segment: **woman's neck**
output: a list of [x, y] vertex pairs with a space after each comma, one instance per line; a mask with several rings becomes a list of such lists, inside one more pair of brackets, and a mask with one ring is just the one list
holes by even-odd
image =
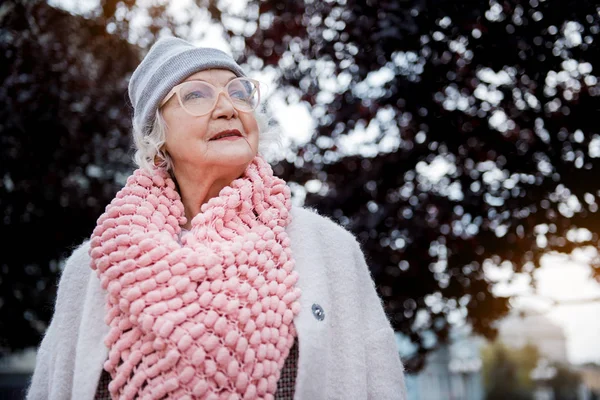
[[209, 201], [212, 197], [217, 197], [222, 189], [231, 184], [232, 181], [242, 176], [245, 170], [245, 166], [243, 169], [224, 171], [218, 174], [213, 171], [207, 173], [197, 174], [188, 174], [174, 171], [174, 175], [185, 211], [186, 222], [182, 227], [186, 229], [190, 229], [192, 220], [201, 210], [202, 205]]

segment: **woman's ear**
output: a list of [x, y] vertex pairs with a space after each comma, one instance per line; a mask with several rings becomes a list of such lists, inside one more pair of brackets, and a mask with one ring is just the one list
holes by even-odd
[[168, 164], [167, 159], [168, 161], [168, 154], [165, 149], [164, 144], [158, 151], [154, 158], [153, 162], [155, 167], [164, 167]]
[[161, 161], [161, 156], [160, 158], [159, 153], [157, 153], [154, 158], [153, 162], [155, 167], [159, 167], [164, 161]]

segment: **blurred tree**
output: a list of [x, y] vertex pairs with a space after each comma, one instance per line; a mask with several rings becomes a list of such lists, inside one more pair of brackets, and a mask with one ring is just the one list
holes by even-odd
[[530, 373], [536, 366], [540, 357], [539, 351], [535, 345], [531, 343], [529, 343], [517, 350], [509, 350], [509, 356], [515, 363], [518, 367], [516, 371], [517, 382], [518, 386], [527, 390], [533, 390], [534, 386]]
[[[444, 0], [368, 1], [252, 1], [236, 17], [247, 25], [231, 24], [228, 32], [234, 45], [242, 32], [247, 33], [239, 54], [252, 65], [280, 70], [280, 84], [287, 89], [288, 103], [306, 103], [318, 125], [310, 142], [293, 151], [299, 154], [293, 163], [281, 163], [279, 170], [288, 180], [302, 184], [316, 178], [322, 183], [320, 191], [307, 194], [306, 203], [329, 215], [359, 235], [394, 328], [406, 334], [425, 351], [424, 333], [431, 330], [444, 341], [452, 324], [467, 320], [478, 333], [494, 337], [492, 322], [506, 313], [509, 300], [492, 293], [493, 278], [487, 272], [500, 264], [515, 273], [533, 273], [544, 253], [555, 251], [569, 253], [578, 246], [599, 246], [598, 187], [595, 179], [600, 163], [600, 138], [594, 118], [600, 106], [597, 78], [593, 73], [597, 61], [599, 24], [597, 1], [509, 1], [459, 2]], [[592, 263], [597, 278], [600, 274], [598, 259]], [[369, 139], [361, 139], [356, 133], [366, 134]]]
[[556, 375], [550, 380], [549, 385], [552, 389], [556, 400], [576, 400], [580, 397], [578, 395], [579, 387], [582, 381], [580, 374], [572, 370], [568, 365], [560, 364], [553, 364], [554, 368], [556, 368]]
[[529, 344], [518, 350], [509, 348], [499, 341], [493, 341], [482, 348], [484, 386], [487, 400], [522, 399], [531, 399], [535, 386], [530, 376], [531, 372], [537, 365], [539, 358], [539, 353], [537, 349], [534, 345]]
[[126, 102], [127, 77], [139, 61], [137, 49], [122, 39], [109, 35], [104, 25], [49, 7], [44, 1], [6, 1], [0, 4], [0, 118], [0, 204], [2, 248], [0, 263], [0, 352], [37, 345], [52, 314], [60, 262], [78, 244], [91, 233], [96, 219], [109, 200], [123, 183], [124, 173], [129, 167], [129, 130], [130, 109]]
[[[249, 0], [245, 7], [233, 7], [225, 1], [197, 0], [177, 19], [161, 0], [136, 4], [134, 0], [102, 0], [86, 20], [47, 8], [39, 1], [11, 1], [0, 4], [0, 53], [8, 62], [0, 63], [0, 97], [8, 106], [1, 110], [3, 238], [10, 234], [0, 276], [0, 317], [28, 334], [1, 326], [0, 334], [9, 347], [37, 344], [32, 323], [42, 329], [49, 316], [52, 292], [40, 296], [53, 280], [59, 255], [88, 234], [96, 218], [128, 171], [127, 150], [126, 79], [139, 58], [125, 38], [145, 49], [160, 34], [196, 35], [198, 9], [207, 10], [224, 28], [235, 55], [253, 69], [273, 69], [289, 104], [305, 104], [318, 124], [310, 142], [290, 148], [289, 155], [275, 166], [276, 172], [291, 183], [309, 189], [305, 203], [340, 222], [359, 236], [392, 325], [419, 346], [419, 356], [407, 361], [411, 369], [417, 368], [431, 345], [424, 338], [432, 334], [444, 341], [452, 324], [467, 322], [479, 333], [494, 337], [493, 322], [508, 311], [508, 299], [494, 295], [489, 271], [502, 264], [514, 273], [533, 273], [544, 253], [556, 251], [568, 253], [578, 246], [598, 247], [598, 188], [593, 177], [599, 167], [600, 139], [592, 116], [598, 112], [600, 88], [593, 73], [598, 53], [598, 6], [590, 0], [571, 2], [554, 0], [459, 2], [444, 0], [363, 1], [345, 0], [331, 1]], [[36, 245], [36, 251], [18, 252], [15, 246], [25, 240]], [[130, 29], [135, 15], [143, 27]], [[592, 265], [598, 277], [600, 270], [596, 259]]]
[[578, 389], [581, 382], [581, 376], [566, 364], [542, 362], [541, 356], [535, 344], [529, 343], [518, 349], [508, 347], [500, 341], [493, 341], [484, 346], [481, 350], [483, 365], [484, 386], [487, 400], [504, 399], [531, 399], [536, 389], [537, 385], [532, 376], [532, 371], [543, 364], [555, 371], [553, 377], [544, 384], [551, 389], [556, 400], [577, 400]]

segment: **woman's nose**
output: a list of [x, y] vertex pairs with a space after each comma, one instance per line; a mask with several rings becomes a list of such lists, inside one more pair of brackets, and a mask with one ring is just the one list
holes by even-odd
[[213, 110], [213, 115], [218, 118], [219, 117], [231, 118], [235, 115], [236, 111], [231, 101], [226, 94], [224, 90], [221, 90], [217, 95], [217, 97], [214, 112]]

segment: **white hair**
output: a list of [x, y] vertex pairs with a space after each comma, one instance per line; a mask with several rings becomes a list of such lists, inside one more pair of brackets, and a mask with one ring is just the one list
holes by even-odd
[[[162, 150], [166, 140], [166, 136], [168, 127], [159, 108], [157, 109], [154, 120], [149, 131], [134, 125], [133, 130], [134, 147], [135, 151], [134, 158], [135, 164], [149, 172], [157, 166], [163, 168], [171, 172], [173, 167], [172, 161], [170, 157], [166, 152]], [[267, 156], [269, 152], [274, 150], [273, 147], [281, 148], [281, 139], [275, 123], [268, 117], [264, 111], [257, 111], [253, 112], [258, 124], [259, 132], [259, 144], [258, 153], [263, 156]]]

